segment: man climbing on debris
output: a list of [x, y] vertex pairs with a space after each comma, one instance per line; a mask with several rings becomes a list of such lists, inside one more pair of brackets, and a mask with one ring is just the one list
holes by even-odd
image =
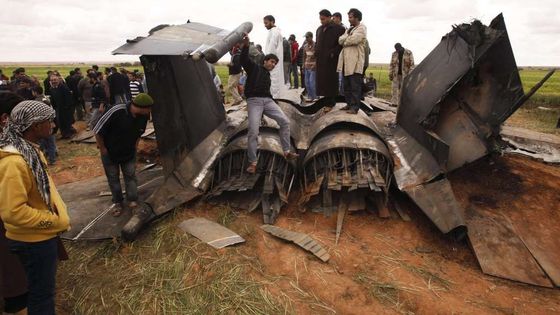
[[140, 93], [128, 104], [119, 104], [112, 107], [103, 114], [93, 129], [99, 149], [101, 153], [101, 158], [112, 196], [112, 215], [116, 217], [121, 215], [123, 208], [123, 195], [120, 180], [120, 171], [122, 171], [125, 184], [128, 204], [128, 208], [135, 209], [138, 205], [137, 179], [135, 174], [136, 166], [136, 149], [139, 138], [144, 133], [154, 100], [147, 93]]
[[273, 54], [266, 55], [262, 65], [258, 65], [249, 58], [249, 39], [246, 35], [242, 42], [241, 63], [247, 74], [247, 80], [245, 86], [245, 95], [247, 99], [248, 117], [249, 122], [248, 141], [248, 155], [249, 165], [246, 171], [252, 174], [256, 172], [257, 166], [257, 150], [259, 130], [260, 125], [263, 114], [275, 120], [280, 127], [280, 134], [281, 142], [285, 158], [290, 160], [298, 157], [299, 155], [290, 151], [290, 131], [289, 120], [277, 104], [273, 101], [271, 93], [271, 77], [270, 73], [275, 67], [279, 60], [277, 56]]

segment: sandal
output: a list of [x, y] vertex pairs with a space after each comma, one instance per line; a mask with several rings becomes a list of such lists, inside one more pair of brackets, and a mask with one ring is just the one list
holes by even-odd
[[123, 209], [121, 204], [119, 203], [115, 203], [110, 207], [111, 215], [114, 217], [119, 217], [122, 213]]

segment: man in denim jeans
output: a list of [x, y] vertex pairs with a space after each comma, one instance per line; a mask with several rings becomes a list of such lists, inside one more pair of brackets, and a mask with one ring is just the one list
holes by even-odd
[[247, 98], [248, 118], [249, 122], [248, 141], [248, 157], [249, 165], [246, 171], [252, 174], [256, 172], [257, 164], [257, 151], [259, 128], [263, 114], [275, 120], [280, 127], [280, 137], [285, 159], [295, 159], [299, 155], [290, 151], [290, 135], [289, 120], [280, 108], [274, 101], [271, 94], [271, 77], [270, 73], [275, 67], [279, 60], [277, 56], [273, 54], [267, 54], [262, 65], [258, 65], [249, 58], [249, 38], [245, 37], [243, 41], [241, 55], [241, 63], [247, 74], [247, 79], [245, 87], [245, 94]]
[[123, 196], [120, 181], [120, 171], [122, 171], [124, 179], [127, 197], [128, 206], [131, 210], [138, 206], [137, 181], [135, 173], [136, 165], [136, 149], [138, 140], [145, 130], [154, 100], [148, 94], [140, 93], [128, 104], [118, 104], [110, 108], [99, 120], [93, 130], [95, 134], [97, 143], [101, 153], [101, 158], [112, 196], [113, 205], [111, 207], [113, 216], [120, 216], [123, 209]]

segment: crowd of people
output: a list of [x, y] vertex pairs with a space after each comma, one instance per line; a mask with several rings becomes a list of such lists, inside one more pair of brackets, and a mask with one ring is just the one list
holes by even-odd
[[[55, 136], [59, 131], [61, 139], [68, 139], [77, 133], [73, 125], [76, 120], [84, 120], [95, 136], [101, 160], [112, 196], [111, 214], [119, 217], [123, 211], [134, 211], [139, 205], [136, 174], [136, 153], [138, 141], [145, 129], [154, 101], [147, 93], [146, 83], [141, 73], [111, 67], [102, 72], [94, 65], [83, 74], [79, 68], [74, 68], [65, 79], [57, 70], [49, 71], [42, 85], [37, 79], [26, 75], [24, 68], [17, 68], [10, 79], [0, 72], [0, 224], [0, 287], [1, 291], [0, 310], [10, 313], [55, 314], [55, 285], [57, 260], [68, 259], [59, 235], [68, 229], [70, 221], [66, 207], [48, 171], [48, 165], [56, 162]], [[297, 159], [299, 155], [291, 150], [289, 120], [274, 100], [287, 88], [305, 87], [307, 100], [323, 102], [325, 112], [332, 110], [340, 93], [344, 94], [347, 105], [343, 110], [356, 115], [364, 90], [364, 75], [368, 65], [369, 45], [367, 41], [367, 29], [362, 20], [362, 13], [353, 7], [348, 12], [349, 28], [345, 27], [340, 13], [331, 14], [327, 9], [319, 11], [320, 25], [315, 33], [307, 32], [301, 48], [293, 33], [286, 41], [271, 14], [265, 16], [263, 22], [269, 32], [264, 49], [250, 42], [247, 36], [232, 48], [227, 89], [233, 98], [233, 104], [241, 104], [244, 95], [247, 101], [248, 121], [247, 173], [257, 172], [259, 126], [264, 114], [278, 122], [281, 144], [287, 160]], [[403, 79], [415, 64], [410, 51], [397, 44], [391, 60], [390, 78], [393, 82], [393, 89], [398, 93]], [[221, 85], [214, 69], [210, 66], [217, 89]], [[121, 185], [120, 172], [124, 176], [126, 203]], [[370, 75], [366, 81], [374, 81]], [[394, 102], [398, 102], [398, 94], [394, 98]]]
[[129, 72], [123, 69], [107, 68], [104, 73], [99, 72], [95, 65], [84, 76], [77, 67], [64, 79], [58, 71], [49, 71], [42, 87], [36, 78], [27, 76], [23, 68], [15, 69], [13, 78], [1, 77], [0, 94], [0, 302], [0, 312], [14, 314], [55, 314], [55, 285], [57, 262], [68, 258], [59, 235], [69, 229], [70, 221], [66, 207], [49, 173], [48, 166], [55, 162], [57, 153], [55, 135], [59, 132], [62, 139], [72, 137], [76, 132], [73, 125], [76, 120], [85, 120], [95, 135], [100, 153], [100, 157], [113, 198], [112, 215], [119, 216], [123, 210], [124, 203], [119, 172], [123, 173], [127, 198], [126, 208], [133, 210], [137, 205], [136, 156], [136, 145], [147, 124], [154, 101], [145, 91], [145, 85], [139, 72]]
[[[377, 83], [372, 74], [365, 76], [371, 51], [367, 37], [367, 29], [362, 20], [362, 13], [355, 8], [348, 12], [348, 28], [342, 21], [342, 14], [338, 12], [332, 13], [325, 9], [319, 12], [320, 25], [315, 32], [305, 32], [303, 44], [299, 44], [294, 34], [289, 35], [288, 40], [284, 37], [273, 16], [269, 14], [263, 18], [264, 25], [268, 32], [264, 50], [259, 45], [249, 42], [249, 57], [257, 64], [262, 65], [265, 54], [273, 54], [281, 60], [271, 73], [271, 93], [274, 98], [279, 97], [283, 89], [288, 88], [298, 89], [300, 86], [305, 89], [305, 101], [312, 102], [319, 100], [325, 105], [327, 113], [335, 104], [336, 95], [344, 95], [348, 105], [346, 109], [356, 113], [356, 106], [366, 93], [375, 91]], [[411, 51], [396, 43], [394, 52], [391, 57], [389, 71], [389, 79], [392, 83], [392, 93], [391, 102], [394, 106], [398, 106], [403, 79], [414, 67], [414, 59]], [[240, 63], [240, 46], [236, 45], [230, 52], [229, 75], [227, 91], [232, 98], [229, 104], [236, 105], [242, 103], [245, 75]]]

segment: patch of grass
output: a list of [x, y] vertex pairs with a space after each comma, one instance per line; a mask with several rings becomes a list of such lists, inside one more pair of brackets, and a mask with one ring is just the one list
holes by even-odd
[[418, 289], [404, 285], [406, 284], [395, 281], [383, 281], [372, 275], [363, 272], [359, 272], [354, 276], [353, 280], [367, 288], [369, 294], [383, 304], [383, 305], [390, 306], [398, 312], [402, 314], [414, 314], [413, 310], [415, 308], [411, 301], [404, 298], [403, 293], [415, 293], [419, 291]]
[[556, 128], [556, 125], [560, 116], [560, 101], [557, 106], [551, 107], [547, 107], [550, 109], [543, 109], [536, 107], [526, 107], [524, 106], [516, 111], [506, 122], [507, 125], [524, 128], [541, 132], [560, 135], [560, 129]]
[[515, 310], [511, 308], [503, 307], [483, 301], [475, 301], [467, 299], [466, 302], [480, 308], [496, 311], [500, 313], [508, 315], [512, 315], [516, 314]]
[[58, 275], [58, 311], [62, 314], [269, 314], [292, 313], [291, 304], [286, 302], [284, 297], [274, 297], [267, 288], [267, 283], [255, 278], [252, 273], [260, 268], [248, 257], [237, 254], [235, 248], [216, 251], [192, 237], [182, 233], [175, 227], [181, 217], [172, 215], [163, 219], [133, 243], [122, 243], [116, 240], [84, 243], [66, 243], [71, 259], [60, 265]]

